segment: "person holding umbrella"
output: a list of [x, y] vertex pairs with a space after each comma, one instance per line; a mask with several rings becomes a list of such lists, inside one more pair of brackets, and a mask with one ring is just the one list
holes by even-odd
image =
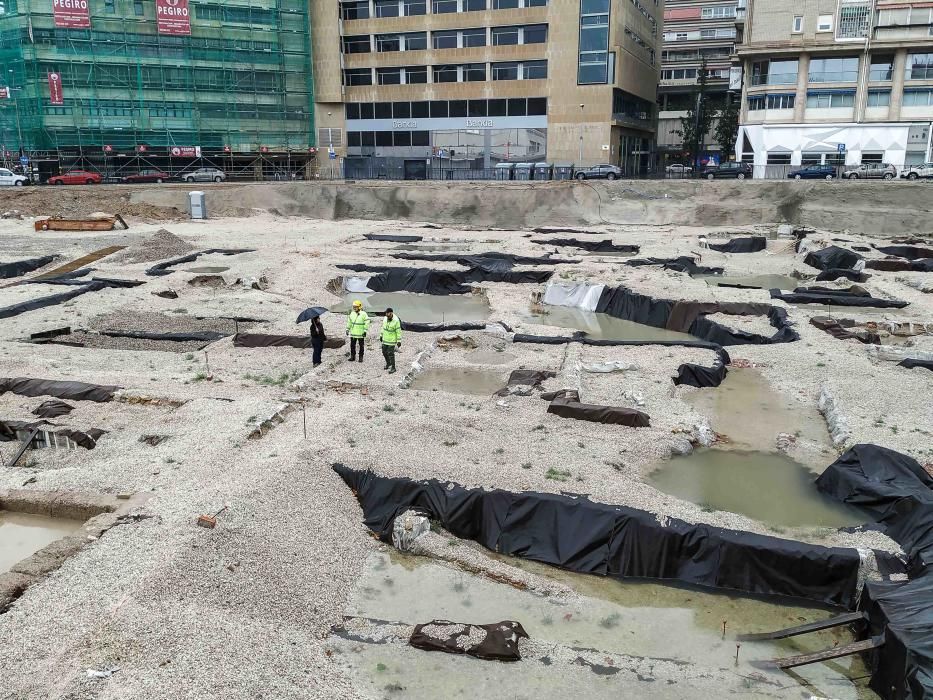
[[402, 331], [400, 319], [395, 316], [392, 308], [387, 308], [381, 334], [382, 352], [386, 363], [385, 369], [389, 370], [390, 374], [396, 372], [395, 359], [396, 350], [400, 348], [401, 344]]
[[312, 307], [301, 313], [295, 323], [300, 323], [311, 320], [310, 333], [311, 341], [313, 352], [313, 367], [318, 367], [321, 363], [321, 357], [324, 344], [327, 338], [322, 324], [320, 318], [327, 310], [322, 307]]

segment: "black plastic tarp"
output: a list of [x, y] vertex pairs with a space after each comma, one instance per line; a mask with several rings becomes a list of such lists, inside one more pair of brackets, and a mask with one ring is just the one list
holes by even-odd
[[[247, 333], [239, 333], [233, 336], [233, 346], [249, 348], [268, 347], [291, 347], [301, 349], [307, 349], [312, 347], [310, 336], [301, 336]], [[339, 349], [346, 344], [345, 338], [339, 337], [325, 339], [324, 347], [328, 349]]]
[[44, 402], [32, 411], [33, 414], [42, 418], [53, 418], [69, 414], [75, 407], [60, 400], [49, 400]]
[[650, 419], [648, 415], [635, 409], [583, 403], [572, 397], [563, 396], [554, 398], [548, 406], [547, 412], [561, 417], [598, 423], [631, 427], [650, 427]]
[[66, 428], [60, 428], [47, 421], [26, 422], [20, 421], [6, 421], [0, 420], [0, 442], [18, 441], [22, 433], [30, 433], [37, 427], [59, 436], [67, 437], [79, 446], [89, 450], [95, 448], [98, 441], [107, 431], [95, 428], [83, 431]]
[[655, 514], [626, 507], [595, 503], [585, 498], [543, 493], [514, 493], [498, 490], [467, 489], [452, 483], [381, 477], [369, 471], [357, 471], [338, 464], [333, 467], [359, 499], [367, 526], [384, 541], [390, 541], [394, 519], [411, 508], [426, 515], [457, 537], [475, 540], [489, 549], [508, 555], [521, 556], [577, 572], [608, 575], [617, 578], [636, 577], [667, 580], [746, 593], [795, 597], [846, 608], [854, 606], [860, 565], [859, 553], [853, 549], [824, 547], [667, 518], [662, 526]]
[[[522, 660], [519, 649], [519, 638], [529, 638], [527, 633], [519, 622], [513, 621], [504, 621], [488, 624], [455, 623], [445, 620], [434, 620], [429, 623], [416, 625], [409, 640], [410, 646], [427, 651], [438, 651], [454, 654], [463, 654], [480, 659], [509, 662]], [[482, 640], [476, 643], [469, 642], [471, 635]], [[444, 634], [443, 639], [429, 632], [440, 632]]]
[[380, 234], [364, 234], [365, 239], [373, 241], [377, 241], [403, 243], [413, 243], [422, 242], [423, 236], [411, 235]]
[[807, 254], [804, 260], [806, 264], [821, 270], [836, 269], [853, 269], [858, 262], [863, 259], [863, 257], [847, 249], [837, 246], [830, 246], [818, 251], [813, 251]]
[[27, 274], [47, 265], [56, 259], [57, 255], [52, 255], [7, 263], [0, 263], [0, 279], [9, 279], [21, 276]]
[[537, 227], [530, 230], [534, 233], [539, 234], [566, 233], [571, 234], [598, 235], [605, 235], [601, 232], [565, 227]]
[[476, 265], [465, 271], [450, 271], [416, 268], [393, 267], [358, 264], [342, 264], [335, 267], [351, 271], [376, 273], [367, 280], [366, 287], [374, 292], [389, 292], [404, 291], [437, 295], [462, 294], [471, 292], [468, 282], [530, 283], [540, 284], [549, 280], [554, 272], [547, 270], [541, 271], [533, 270], [517, 271], [511, 270], [506, 261], [487, 258], [476, 261]]
[[845, 278], [855, 282], [864, 283], [871, 277], [867, 274], [850, 269], [838, 268], [832, 268], [824, 270], [817, 275], [816, 281], [833, 281], [840, 278]]
[[570, 238], [556, 238], [554, 239], [531, 239], [532, 243], [545, 246], [568, 247], [578, 248], [592, 252], [612, 253], [610, 252], [637, 254], [640, 250], [640, 245], [622, 244], [615, 244], [611, 239], [607, 239], [600, 241], [587, 241]]
[[751, 237], [734, 238], [727, 242], [722, 244], [708, 243], [708, 248], [719, 252], [728, 253], [751, 253], [765, 250], [767, 243], [766, 237], [755, 236]]
[[910, 358], [907, 358], [898, 363], [898, 366], [904, 367], [909, 369], [918, 368], [924, 368], [933, 371], [933, 361]]
[[880, 344], [880, 337], [877, 333], [866, 330], [858, 330], [854, 331], [850, 330], [839, 320], [829, 317], [818, 316], [810, 318], [810, 324], [828, 333], [834, 337], [842, 340], [855, 339], [866, 344]]
[[681, 256], [676, 258], [656, 258], [634, 259], [625, 261], [624, 264], [630, 266], [651, 266], [655, 265], [678, 272], [689, 274], [690, 276], [703, 275], [722, 275], [725, 269], [721, 267], [711, 267], [698, 265], [694, 259], [686, 256]]
[[75, 289], [66, 292], [39, 298], [0, 308], [0, 319], [14, 317], [27, 312], [61, 304], [84, 294], [110, 288], [124, 288], [130, 286], [137, 286], [143, 283], [123, 280], [102, 280], [91, 281]]
[[876, 246], [877, 250], [886, 255], [899, 257], [911, 260], [926, 259], [933, 258], [933, 249], [924, 247], [909, 245], [890, 245], [888, 246]]
[[36, 379], [32, 378], [0, 378], [0, 395], [7, 392], [29, 397], [50, 396], [65, 400], [83, 400], [101, 403], [112, 401], [114, 394], [122, 388], [118, 386], [97, 385], [80, 382]]
[[218, 254], [226, 256], [252, 252], [256, 249], [207, 249], [176, 258], [156, 264], [146, 270], [146, 274], [152, 276], [162, 276], [170, 274], [173, 272], [170, 268], [180, 264], [191, 262], [204, 255], [214, 254]]
[[798, 288], [790, 294], [777, 289], [770, 290], [771, 297], [789, 304], [818, 304], [831, 306], [885, 308], [905, 308], [909, 302], [897, 300], [882, 299], [842, 290], [822, 291], [818, 288]]
[[884, 271], [905, 272], [933, 272], [933, 258], [925, 259], [920, 259], [911, 261], [898, 258], [887, 258], [878, 260], [869, 260], [865, 267], [869, 269]]
[[466, 267], [474, 267], [478, 261], [485, 259], [506, 261], [514, 265], [543, 265], [576, 264], [580, 261], [562, 259], [548, 256], [527, 256], [496, 252], [487, 252], [471, 254], [452, 254], [416, 253], [405, 252], [393, 254], [393, 257], [399, 259], [444, 262], [455, 262]]
[[212, 331], [184, 332], [156, 333], [158, 332], [123, 330], [106, 330], [100, 331], [100, 335], [111, 337], [119, 337], [160, 341], [185, 342], [194, 342], [211, 343], [231, 335]]
[[436, 332], [459, 331], [480, 331], [486, 329], [486, 324], [481, 322], [443, 323], [425, 323], [407, 322], [403, 320], [401, 326], [403, 330], [413, 332]]

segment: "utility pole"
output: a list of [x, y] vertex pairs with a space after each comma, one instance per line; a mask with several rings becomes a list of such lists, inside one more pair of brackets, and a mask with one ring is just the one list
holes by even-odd
[[699, 151], [701, 146], [702, 136], [700, 133], [701, 122], [701, 111], [703, 107], [703, 92], [697, 94], [697, 100], [695, 109], [694, 124], [694, 139], [693, 148], [694, 156], [693, 161], [694, 173], [699, 172], [700, 155]]
[[581, 103], [580, 105], [581, 113], [581, 119], [579, 127], [579, 160], [578, 167], [582, 167], [583, 163], [583, 149], [584, 145], [583, 126], [583, 113], [585, 105]]

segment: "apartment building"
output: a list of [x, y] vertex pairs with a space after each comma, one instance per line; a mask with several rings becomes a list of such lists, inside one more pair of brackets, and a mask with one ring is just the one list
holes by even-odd
[[[658, 149], [663, 165], [668, 162], [681, 162], [683, 152], [692, 148], [692, 144], [684, 144], [680, 134], [681, 120], [695, 104], [698, 78], [705, 64], [707, 73], [707, 103], [710, 108], [720, 109], [729, 97], [729, 74], [736, 33], [735, 18], [736, 0], [666, 0], [664, 12], [664, 28], [661, 61], [661, 76], [658, 95], [659, 112], [658, 133]], [[721, 159], [720, 148], [713, 136], [715, 120], [709, 133], [704, 135], [700, 148], [700, 161], [717, 163]]]
[[344, 159], [347, 175], [415, 178], [436, 177], [440, 171], [453, 178], [476, 176], [502, 162], [546, 162], [582, 165], [600, 163], [620, 164], [631, 172], [647, 169], [654, 157], [661, 12], [660, 0], [316, 0], [311, 6], [318, 141], [336, 159]]
[[738, 157], [757, 166], [823, 163], [854, 165], [865, 162], [885, 162], [902, 166], [930, 160], [930, 128], [933, 117], [933, 4], [908, 0], [739, 0], [737, 66], [743, 72], [743, 106], [737, 149]]

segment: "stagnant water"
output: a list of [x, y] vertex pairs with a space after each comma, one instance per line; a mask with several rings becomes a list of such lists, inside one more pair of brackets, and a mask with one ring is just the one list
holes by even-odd
[[487, 301], [482, 297], [470, 294], [460, 295], [439, 295], [417, 294], [406, 292], [382, 292], [367, 294], [351, 293], [345, 294], [342, 301], [330, 309], [334, 313], [349, 313], [353, 301], [358, 300], [362, 302], [364, 310], [382, 312], [391, 307], [401, 320], [416, 323], [436, 323], [482, 321], [489, 318], [490, 308]]
[[771, 289], [792, 290], [804, 284], [799, 280], [789, 276], [773, 274], [766, 274], [762, 275], [732, 276], [715, 275], [699, 276], [695, 279], [701, 279], [711, 286], [716, 286], [720, 284], [741, 285], [756, 287], [767, 290]]
[[838, 527], [859, 525], [871, 520], [859, 511], [821, 494], [814, 484], [816, 476], [811, 470], [780, 453], [703, 449], [686, 456], [673, 458], [648, 475], [648, 481], [662, 491], [710, 509], [743, 514], [761, 522], [776, 527]]
[[449, 393], [490, 396], [505, 386], [507, 382], [507, 377], [505, 373], [501, 372], [470, 368], [429, 368], [415, 376], [410, 385], [410, 389], [430, 391], [441, 391]]
[[67, 520], [38, 515], [5, 511], [0, 511], [0, 573], [6, 572], [16, 563], [64, 536], [77, 530], [83, 524], [79, 521]]
[[613, 317], [607, 314], [588, 311], [577, 308], [552, 305], [534, 306], [533, 308], [522, 320], [528, 323], [582, 331], [595, 339], [648, 341], [661, 340], [698, 340], [690, 334], [663, 329]]
[[441, 243], [432, 244], [414, 243], [409, 243], [392, 247], [391, 250], [419, 252], [459, 252], [469, 250], [469, 244]]
[[[877, 698], [867, 687], [867, 670], [859, 656], [801, 667], [788, 673], [758, 668], [757, 662], [843, 645], [853, 640], [850, 632], [839, 628], [787, 640], [742, 643], [737, 664], [735, 634], [775, 630], [831, 617], [831, 611], [644, 582], [621, 582], [604, 577], [576, 574], [521, 559], [498, 557], [515, 566], [562, 582], [580, 594], [568, 602], [544, 597], [441, 565], [431, 560], [393, 552], [371, 555], [346, 610], [346, 615], [411, 624], [439, 619], [480, 624], [505, 620], [519, 620], [534, 641], [546, 647], [546, 656], [537, 655], [512, 665], [413, 649], [402, 644], [383, 645], [331, 637], [327, 644], [335, 650], [334, 661], [345, 668], [358, 686], [375, 697], [399, 697], [430, 700], [457, 697], [556, 698], [561, 697], [682, 699], [698, 697], [699, 683], [715, 685], [719, 695], [740, 698], [808, 698], [812, 696], [853, 700]], [[597, 658], [602, 667], [589, 669], [574, 659], [582, 651]], [[637, 678], [630, 673], [614, 674], [616, 668], [627, 669], [636, 664], [641, 672]]]

